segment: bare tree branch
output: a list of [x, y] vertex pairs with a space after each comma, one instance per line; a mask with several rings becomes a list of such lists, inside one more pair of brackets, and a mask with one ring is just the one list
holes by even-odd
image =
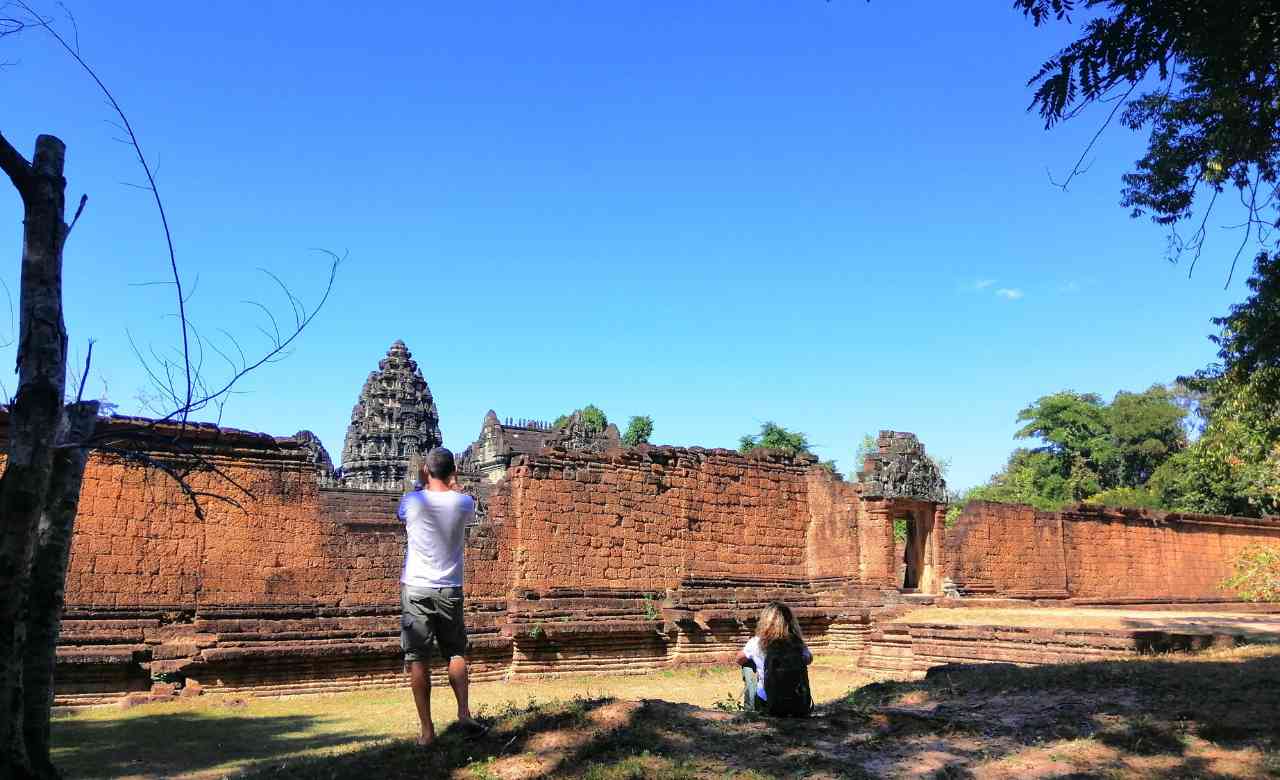
[[25, 200], [31, 181], [31, 165], [0, 133], [0, 169], [6, 173], [19, 193]]
[[71, 222], [64, 233], [64, 242], [78, 221], [84, 209], [88, 199], [87, 194], [82, 194], [77, 208]]
[[95, 72], [79, 54], [78, 46], [72, 47], [52, 26], [49, 22], [38, 14], [23, 0], [15, 0], [16, 4], [33, 17], [62, 47], [81, 67], [97, 85], [121, 120], [136, 155], [150, 185], [156, 207], [160, 217], [168, 251], [170, 268], [177, 291], [177, 302], [181, 322], [186, 392], [185, 403], [179, 413], [182, 423], [186, 423], [193, 392], [191, 370], [189, 359], [189, 337], [184, 296], [172, 236], [164, 206], [154, 175], [130, 122], [117, 100]]
[[93, 348], [95, 343], [94, 339], [89, 339], [83, 372], [79, 384], [75, 401], [76, 404], [81, 404], [83, 397], [83, 393], [89, 373], [91, 364]]

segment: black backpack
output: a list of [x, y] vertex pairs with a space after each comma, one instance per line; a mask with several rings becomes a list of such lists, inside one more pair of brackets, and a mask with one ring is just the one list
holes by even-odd
[[785, 717], [807, 717], [813, 708], [803, 643], [778, 641], [770, 644], [765, 654], [764, 684], [769, 715]]

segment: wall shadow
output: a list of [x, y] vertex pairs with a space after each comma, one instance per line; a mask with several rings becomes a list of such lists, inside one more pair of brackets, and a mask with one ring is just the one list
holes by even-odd
[[134, 775], [163, 777], [210, 770], [233, 760], [270, 761], [301, 751], [380, 741], [382, 737], [345, 733], [313, 733], [322, 719], [312, 716], [242, 716], [213, 712], [171, 712], [108, 720], [56, 719], [52, 724], [55, 764], [69, 777], [107, 778]]
[[[188, 713], [161, 714], [112, 722], [60, 722], [57, 727], [63, 767], [92, 766], [93, 773], [70, 771], [71, 776], [168, 775], [210, 768], [237, 757], [253, 762], [244, 779], [333, 778], [510, 777], [783, 777], [973, 777], [977, 768], [1004, 759], [1077, 762], [1077, 770], [1051, 773], [1054, 777], [1087, 777], [1140, 767], [1142, 777], [1237, 777], [1210, 753], [1250, 748], [1270, 752], [1272, 762], [1280, 759], [1280, 655], [1273, 652], [1222, 660], [1195, 660], [1194, 656], [1083, 663], [1024, 668], [1004, 664], [939, 666], [925, 680], [868, 684], [819, 709], [813, 718], [790, 720], [706, 709], [654, 699], [632, 702], [600, 698], [557, 702], [501, 712], [488, 735], [469, 741], [451, 727], [431, 750], [419, 748], [409, 740], [372, 740], [349, 734], [308, 736], [315, 725], [313, 717], [205, 718]], [[1050, 759], [1044, 754], [1078, 739], [1093, 747], [1073, 759]], [[331, 755], [284, 758], [295, 751], [342, 746], [346, 751]]]

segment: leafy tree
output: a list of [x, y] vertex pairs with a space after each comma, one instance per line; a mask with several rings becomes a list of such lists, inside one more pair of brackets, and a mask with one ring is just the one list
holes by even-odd
[[1190, 448], [1158, 468], [1150, 482], [1168, 508], [1218, 514], [1258, 515], [1280, 513], [1280, 344], [1275, 331], [1280, 327], [1280, 259], [1263, 256], [1258, 258], [1249, 286], [1253, 293], [1245, 302], [1233, 307], [1227, 316], [1212, 320], [1220, 330], [1212, 339], [1219, 347], [1218, 362], [1182, 381], [1202, 396], [1201, 409], [1207, 421], [1203, 432]]
[[757, 448], [777, 449], [791, 456], [810, 453], [810, 446], [804, 433], [792, 432], [771, 421], [762, 424], [760, 434], [753, 436], [749, 435], [741, 437], [739, 444], [739, 450], [745, 453]]
[[1159, 384], [1142, 393], [1119, 392], [1115, 397], [1107, 410], [1107, 420], [1113, 442], [1118, 452], [1118, 487], [1136, 488], [1145, 484], [1159, 466], [1187, 446], [1187, 436], [1183, 423], [1188, 411], [1178, 404], [1172, 391]]
[[604, 412], [593, 404], [589, 404], [580, 411], [580, 419], [585, 428], [593, 432], [602, 432], [607, 427], [608, 423], [607, 417]]
[[1041, 472], [1037, 476], [1040, 494], [1049, 501], [1078, 501], [1113, 488], [1138, 488], [1145, 484], [1160, 465], [1186, 446], [1186, 433], [1182, 424], [1187, 412], [1175, 402], [1172, 391], [1158, 385], [1141, 393], [1119, 392], [1109, 405], [1097, 395], [1066, 391], [1043, 397], [1019, 412], [1018, 420], [1026, 424], [1015, 435], [1020, 438], [1040, 438], [1046, 444], [1036, 451], [1048, 455], [1052, 462], [1038, 461]]
[[1118, 453], [1110, 435], [1105, 404], [1097, 394], [1064, 391], [1041, 398], [1018, 413], [1017, 420], [1026, 424], [1014, 434], [1018, 438], [1039, 438], [1047, 444], [1035, 451], [1049, 457], [1036, 460], [1042, 493], [1049, 500], [1078, 500], [1109, 487], [1104, 475], [1117, 469]]
[[[1048, 128], [1099, 102], [1111, 104], [1104, 128], [1118, 116], [1131, 131], [1149, 129], [1146, 152], [1123, 178], [1121, 203], [1136, 217], [1146, 215], [1171, 230], [1173, 259], [1189, 252], [1193, 269], [1206, 237], [1206, 222], [1221, 194], [1232, 187], [1247, 209], [1246, 233], [1236, 259], [1251, 237], [1267, 245], [1275, 219], [1263, 212], [1276, 209], [1277, 173], [1280, 164], [1280, 11], [1273, 0], [1015, 0], [1015, 4], [1037, 27], [1056, 20], [1069, 23], [1076, 8], [1097, 14], [1082, 26], [1081, 36], [1045, 61], [1028, 83], [1035, 89], [1030, 108], [1037, 110]], [[1178, 234], [1176, 224], [1193, 218], [1198, 198], [1203, 206], [1197, 228], [1186, 238]], [[1086, 148], [1071, 175], [1078, 172], [1090, 149]]]
[[1148, 486], [1158, 473], [1168, 473], [1166, 466], [1186, 450], [1187, 442], [1183, 421], [1188, 411], [1176, 401], [1172, 390], [1157, 385], [1141, 393], [1119, 392], [1109, 405], [1096, 394], [1065, 391], [1042, 397], [1019, 412], [1017, 419], [1024, 424], [1015, 436], [1042, 440], [1042, 447], [1015, 449], [1003, 469], [986, 482], [954, 498], [948, 517], [952, 522], [967, 503], [976, 500], [1026, 504], [1044, 510], [1056, 510], [1074, 502], [1085, 501], [1107, 505], [1153, 507], [1163, 504], [1165, 492]]
[[1084, 503], [1111, 507], [1126, 508], [1164, 509], [1164, 505], [1159, 494], [1148, 487], [1133, 488], [1129, 487], [1119, 487], [1107, 490], [1087, 498]]
[[608, 425], [608, 419], [604, 412], [593, 404], [588, 405], [568, 415], [561, 415], [553, 423], [554, 428], [563, 428], [570, 424], [576, 415], [580, 424], [590, 433], [602, 433]]
[[864, 434], [855, 453], [855, 462], [860, 470], [867, 457], [878, 452], [878, 444], [877, 439], [870, 434]]
[[622, 438], [623, 442], [628, 446], [634, 446], [649, 443], [654, 427], [652, 418], [648, 416], [631, 416], [627, 428]]
[[1255, 270], [1247, 282], [1252, 294], [1243, 303], [1233, 306], [1226, 316], [1211, 319], [1219, 333], [1210, 336], [1210, 340], [1219, 347], [1218, 362], [1181, 380], [1192, 391], [1207, 397], [1208, 414], [1212, 416], [1215, 398], [1250, 386], [1260, 404], [1273, 406], [1280, 403], [1280, 255], [1260, 255], [1255, 262]]

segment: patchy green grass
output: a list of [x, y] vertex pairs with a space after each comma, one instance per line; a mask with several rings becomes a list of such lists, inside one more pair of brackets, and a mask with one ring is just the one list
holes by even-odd
[[[71, 777], [135, 778], [150, 777], [215, 778], [267, 762], [380, 748], [415, 736], [418, 723], [409, 690], [402, 688], [332, 694], [269, 698], [211, 696], [126, 709], [98, 708], [54, 719], [54, 760]], [[740, 701], [741, 679], [735, 667], [664, 669], [649, 675], [582, 675], [541, 680], [472, 684], [472, 705], [478, 715], [530, 724], [538, 718], [540, 704], [609, 697], [623, 699], [657, 698], [709, 708], [719, 701]], [[819, 663], [812, 670], [816, 700], [831, 701], [870, 678], [843, 667]], [[434, 720], [439, 729], [454, 721], [454, 701], [447, 686], [435, 686], [432, 695]]]
[[[133, 766], [136, 776], [214, 776], [238, 769], [245, 780], [432, 778], [479, 780], [550, 777], [583, 780], [621, 780], [629, 778], [711, 779], [922, 777], [969, 778], [1119, 777], [1124, 778], [1280, 778], [1280, 647], [1265, 646], [1187, 655], [1032, 668], [996, 666], [941, 669], [923, 681], [848, 684], [840, 697], [828, 693], [839, 672], [819, 669], [814, 674], [823, 704], [813, 719], [780, 720], [710, 707], [737, 683], [734, 669], [684, 670], [638, 678], [600, 678], [547, 681], [547, 692], [593, 691], [549, 700], [530, 695], [530, 684], [501, 684], [505, 703], [486, 706], [491, 732], [475, 741], [447, 729], [432, 749], [417, 748], [407, 736], [347, 713], [343, 728], [294, 723], [273, 731], [274, 719], [319, 717], [308, 706], [353, 702], [339, 696], [269, 701], [282, 710], [248, 719], [267, 723], [185, 734], [189, 721], [172, 722], [168, 732], [174, 744], [163, 755], [129, 724], [133, 711], [116, 711], [112, 717], [58, 721], [63, 758], [94, 753], [99, 763], [64, 763], [73, 776], [127, 775], [113, 756], [147, 755], [158, 762]], [[72, 747], [70, 725], [79, 722], [121, 723], [109, 736], [120, 740], [106, 745]], [[212, 741], [226, 750], [241, 738], [266, 740], [253, 757], [214, 765]], [[159, 711], [143, 716], [163, 720], [192, 712]], [[282, 739], [284, 754], [270, 744]], [[407, 695], [394, 702], [407, 709]], [[395, 717], [413, 718], [409, 709]]]

